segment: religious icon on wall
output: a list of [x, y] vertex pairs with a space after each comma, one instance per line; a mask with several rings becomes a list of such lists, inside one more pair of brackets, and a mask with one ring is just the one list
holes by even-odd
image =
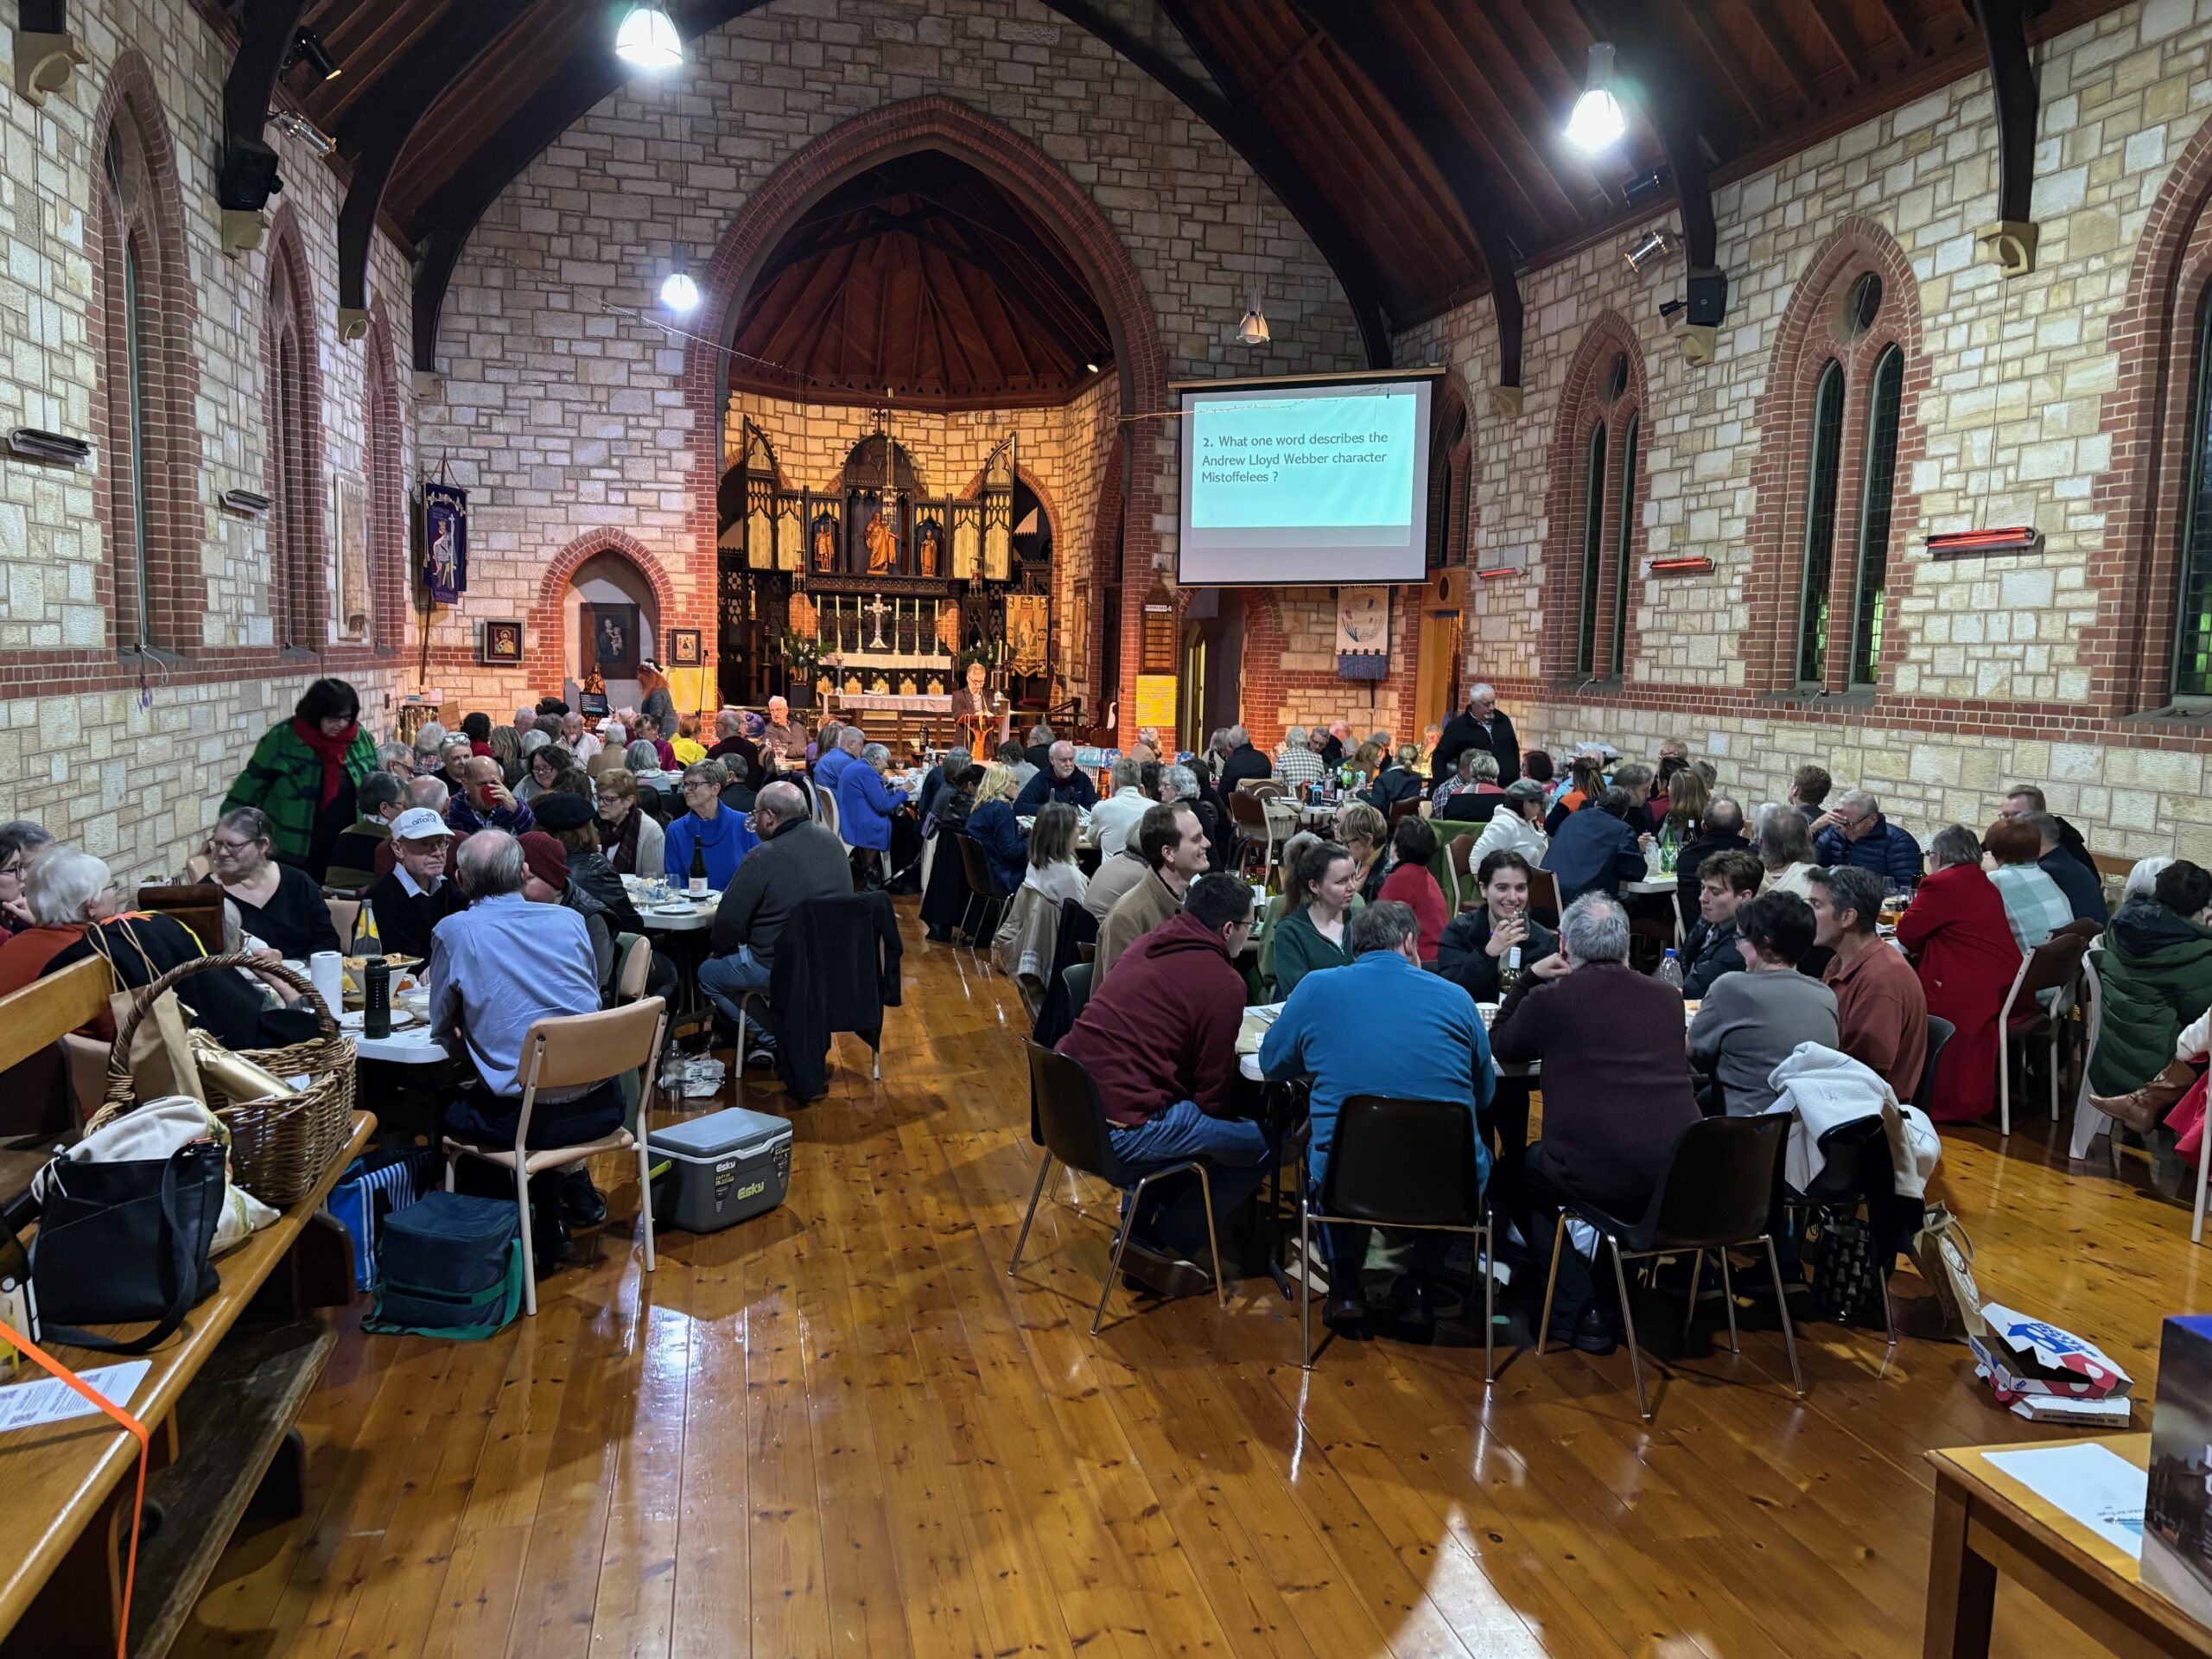
[[669, 661], [673, 665], [698, 665], [702, 660], [702, 631], [695, 629], [671, 629], [669, 635]]
[[518, 620], [486, 620], [482, 626], [480, 652], [480, 660], [484, 664], [518, 665], [523, 662], [523, 623]]
[[938, 577], [940, 573], [940, 531], [937, 519], [926, 518], [918, 527], [918, 556], [919, 574], [925, 577]]
[[836, 563], [836, 524], [832, 516], [825, 512], [817, 516], [814, 523], [812, 542], [814, 566], [817, 572], [833, 571]]
[[424, 550], [423, 582], [433, 603], [454, 606], [467, 586], [467, 495], [464, 490], [443, 483], [425, 483], [422, 489], [423, 545]]
[[640, 658], [639, 607], [633, 603], [586, 603], [582, 607], [582, 622], [586, 645], [586, 666], [610, 680], [635, 678]]
[[895, 574], [896, 538], [885, 513], [879, 512], [870, 521], [864, 537], [868, 555], [866, 573], [873, 576]]

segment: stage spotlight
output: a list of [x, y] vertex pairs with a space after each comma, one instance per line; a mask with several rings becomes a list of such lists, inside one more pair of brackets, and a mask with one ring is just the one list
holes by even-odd
[[310, 148], [320, 156], [328, 156], [335, 149], [335, 139], [320, 130], [302, 116], [289, 111], [270, 111], [267, 118], [270, 124]]
[[1648, 265], [1662, 259], [1679, 248], [1679, 239], [1671, 232], [1662, 228], [1656, 228], [1645, 232], [1631, 241], [1624, 252], [1624, 261], [1631, 272], [1641, 272]]
[[303, 60], [309, 66], [318, 80], [327, 81], [337, 78], [342, 72], [315, 30], [302, 28], [296, 30], [284, 63], [287, 70]]

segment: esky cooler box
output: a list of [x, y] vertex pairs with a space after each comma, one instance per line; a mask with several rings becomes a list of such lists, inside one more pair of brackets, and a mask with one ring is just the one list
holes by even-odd
[[720, 1230], [778, 1207], [787, 1196], [792, 1148], [792, 1126], [784, 1118], [732, 1107], [664, 1129], [652, 1130], [650, 1141], [655, 1223], [699, 1234]]

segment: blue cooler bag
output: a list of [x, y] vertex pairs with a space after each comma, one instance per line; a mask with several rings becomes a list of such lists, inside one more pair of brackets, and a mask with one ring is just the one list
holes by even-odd
[[382, 1222], [377, 1243], [377, 1279], [373, 1307], [363, 1322], [364, 1331], [476, 1340], [495, 1333], [516, 1319], [523, 1302], [524, 1273], [516, 1205], [512, 1201], [435, 1191]]

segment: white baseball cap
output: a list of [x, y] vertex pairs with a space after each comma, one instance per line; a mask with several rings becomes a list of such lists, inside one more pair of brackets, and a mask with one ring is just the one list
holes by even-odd
[[391, 833], [394, 839], [419, 840], [451, 836], [453, 832], [441, 814], [430, 808], [416, 807], [404, 811], [392, 822]]

